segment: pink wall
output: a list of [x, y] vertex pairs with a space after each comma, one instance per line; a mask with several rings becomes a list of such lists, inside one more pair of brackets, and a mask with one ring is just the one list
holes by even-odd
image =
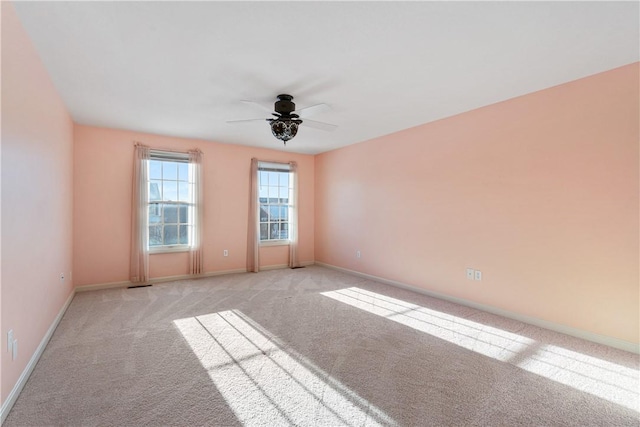
[[[417, 286], [425, 289], [635, 343], [639, 343], [639, 160], [639, 68], [638, 63], [317, 156], [316, 161], [316, 241], [315, 254], [317, 261]], [[482, 282], [466, 280], [466, 267], [482, 270]], [[356, 249], [361, 251], [361, 259], [355, 257]]]
[[[251, 157], [276, 161], [297, 161], [299, 165], [300, 221], [300, 261], [314, 262], [314, 156], [203, 141], [146, 134], [127, 131], [75, 125], [74, 168], [74, 277], [76, 285], [109, 283], [129, 280], [131, 186], [133, 154], [133, 141], [139, 141], [154, 148], [181, 149], [199, 148], [204, 152], [205, 234], [204, 243], [205, 273], [242, 269], [246, 268], [246, 251], [249, 193], [249, 170]], [[150, 277], [183, 275], [188, 273], [188, 259], [186, 253], [150, 255]], [[261, 251], [261, 266], [286, 264], [288, 259], [287, 247], [263, 247]], [[223, 249], [229, 250], [229, 257], [223, 257]]]
[[[1, 334], [1, 398], [4, 402], [38, 346], [72, 291], [73, 286], [69, 274], [72, 269], [72, 213], [73, 123], [36, 52], [19, 21], [11, 3], [2, 1], [2, 236], [2, 304], [1, 309], [2, 327]], [[19, 344], [18, 360], [13, 361], [8, 357], [6, 337], [8, 329], [12, 329]], [[62, 283], [59, 276], [64, 272], [67, 277]]]

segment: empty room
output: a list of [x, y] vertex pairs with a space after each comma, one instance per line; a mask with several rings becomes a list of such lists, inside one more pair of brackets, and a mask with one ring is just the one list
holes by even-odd
[[640, 426], [640, 3], [636, 1], [512, 2], [245, 1], [169, 2], [1, 2], [0, 424], [8, 426], [626, 426]]

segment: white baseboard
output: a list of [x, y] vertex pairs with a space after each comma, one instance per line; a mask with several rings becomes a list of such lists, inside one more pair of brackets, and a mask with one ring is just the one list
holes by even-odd
[[5, 420], [35, 367], [62, 318], [70, 304], [75, 294], [75, 290], [73, 290], [60, 310], [58, 314], [45, 334], [39, 345], [26, 366], [15, 385], [0, 409], [0, 424], [4, 423]]
[[80, 285], [75, 287], [75, 292], [82, 292], [98, 290], [116, 288], [121, 288], [131, 286], [132, 282], [128, 281], [121, 281], [119, 282], [111, 282], [99, 284]]
[[[280, 269], [284, 269], [289, 268], [288, 264], [279, 264], [277, 265], [261, 266], [259, 271], [266, 271]], [[306, 262], [301, 262], [300, 265], [302, 267], [313, 265], [314, 265], [314, 261], [308, 261]]]
[[550, 330], [615, 348], [634, 353], [640, 354], [640, 345], [638, 344], [616, 338], [598, 334], [572, 327], [517, 313], [464, 299], [450, 296], [403, 283], [332, 265], [316, 261], [315, 264], [321, 266], [378, 282], [401, 288], [436, 298], [448, 301], [505, 317]]
[[[150, 284], [192, 279], [232, 274], [245, 273], [248, 271], [244, 269], [225, 270], [205, 273], [196, 276], [188, 275], [177, 275], [152, 278], [146, 283]], [[129, 281], [106, 282], [105, 283], [82, 285], [76, 286], [75, 291], [78, 292], [82, 292], [106, 289], [130, 287], [128, 286], [136, 285]], [[263, 271], [288, 268], [288, 264], [279, 264], [277, 265], [264, 266], [259, 269]], [[309, 261], [305, 262], [301, 262], [301, 266], [306, 266], [313, 265], [314, 261]]]
[[[224, 275], [232, 274], [245, 273], [246, 269], [242, 269], [226, 270], [221, 271], [209, 272], [198, 275], [185, 275], [167, 276], [155, 278], [150, 279], [147, 283], [151, 284], [156, 283], [170, 282], [173, 281], [194, 279]], [[132, 285], [130, 282], [128, 286]]]
[[[146, 284], [151, 284], [190, 279], [208, 277], [231, 274], [242, 273], [246, 272], [246, 269], [237, 269], [233, 270], [227, 270], [214, 272], [210, 272], [195, 276], [189, 275], [183, 275], [167, 276], [155, 278], [151, 278]], [[81, 285], [76, 287], [76, 292], [82, 292], [106, 289], [119, 288], [127, 287], [138, 284], [130, 281], [121, 281], [117, 282], [112, 282], [97, 284]]]
[[273, 270], [289, 268], [287, 264], [279, 264], [277, 265], [261, 266], [259, 269], [259, 271], [269, 271]]

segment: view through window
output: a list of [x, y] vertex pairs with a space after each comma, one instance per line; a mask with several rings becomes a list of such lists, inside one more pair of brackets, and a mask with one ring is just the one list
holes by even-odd
[[261, 162], [259, 165], [258, 175], [259, 193], [259, 204], [260, 242], [273, 241], [289, 241], [289, 230], [290, 210], [292, 209], [293, 179], [291, 179], [291, 172], [288, 164], [270, 163]]
[[191, 229], [193, 223], [192, 219], [193, 205], [192, 201], [193, 183], [187, 154], [160, 152], [152, 152], [149, 164], [149, 204], [148, 208], [149, 230], [149, 249], [160, 249], [188, 247], [190, 243]]

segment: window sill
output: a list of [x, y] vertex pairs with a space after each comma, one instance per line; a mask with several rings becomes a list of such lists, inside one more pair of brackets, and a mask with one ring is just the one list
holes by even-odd
[[290, 242], [289, 240], [267, 240], [263, 241], [260, 241], [260, 246], [287, 246], [291, 243]]
[[185, 245], [178, 245], [174, 246], [166, 246], [150, 248], [149, 251], [150, 256], [154, 254], [171, 253], [186, 252], [190, 251], [190, 247]]

